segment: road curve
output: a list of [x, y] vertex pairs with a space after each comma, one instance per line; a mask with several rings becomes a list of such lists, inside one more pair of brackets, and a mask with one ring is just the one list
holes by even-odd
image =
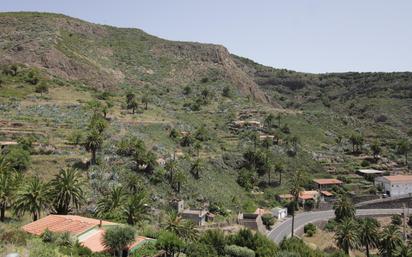
[[[306, 212], [300, 213], [295, 216], [295, 231], [301, 229], [305, 224], [310, 223], [328, 220], [335, 217], [333, 209], [332, 210], [324, 211]], [[291, 218], [288, 218], [283, 221], [275, 226], [267, 235], [269, 238], [279, 244], [285, 237], [290, 237], [291, 227]], [[356, 212], [357, 216], [389, 215], [402, 213], [404, 209], [361, 209]]]

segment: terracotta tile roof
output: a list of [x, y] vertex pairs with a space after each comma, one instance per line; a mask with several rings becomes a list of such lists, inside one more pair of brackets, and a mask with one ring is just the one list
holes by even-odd
[[318, 191], [302, 191], [299, 196], [299, 199], [304, 200], [315, 199], [318, 195], [319, 194]]
[[255, 214], [262, 215], [270, 213], [270, 210], [265, 209], [261, 208], [257, 208], [255, 212], [253, 213]]
[[313, 181], [318, 184], [321, 185], [331, 185], [342, 184], [343, 182], [337, 179], [314, 179]]
[[[94, 233], [90, 236], [81, 242], [80, 242], [83, 246], [88, 248], [93, 252], [102, 252], [107, 250], [105, 246], [102, 244], [105, 232], [105, 229], [100, 229]], [[142, 243], [147, 240], [151, 240], [152, 239], [146, 237], [140, 236], [138, 236], [133, 243], [128, 246], [128, 250], [130, 250], [134, 248]]]
[[412, 175], [395, 175], [393, 176], [386, 176], [382, 177], [389, 181], [393, 183], [400, 182], [412, 182]]
[[331, 192], [327, 191], [321, 191], [321, 194], [325, 196], [333, 196], [333, 194]]
[[[40, 235], [47, 229], [53, 232], [68, 232], [74, 235], [78, 235], [95, 226], [100, 224], [100, 220], [78, 216], [72, 215], [49, 215], [36, 221], [28, 224], [22, 227], [24, 231], [36, 235]], [[114, 225], [117, 223], [102, 221], [102, 225]]]

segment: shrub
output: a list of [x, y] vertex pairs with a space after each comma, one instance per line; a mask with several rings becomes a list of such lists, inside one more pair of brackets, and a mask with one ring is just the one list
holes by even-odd
[[392, 224], [395, 225], [399, 226], [402, 225], [402, 219], [401, 215], [397, 214], [396, 214], [392, 216], [391, 221]]
[[324, 229], [329, 232], [331, 232], [335, 231], [335, 229], [337, 225], [336, 221], [333, 219], [329, 220], [328, 221], [325, 225]]
[[109, 228], [106, 232], [103, 239], [103, 244], [112, 251], [117, 253], [122, 252], [123, 249], [132, 242], [134, 241], [135, 237], [135, 232], [131, 227], [125, 226], [114, 226], [116, 227]]
[[317, 229], [316, 225], [313, 224], [313, 223], [309, 223], [304, 226], [304, 232], [307, 236], [311, 237], [312, 236], [316, 233]]
[[76, 130], [71, 132], [67, 139], [69, 144], [74, 145], [79, 145], [83, 144], [84, 138], [84, 133], [80, 130]]
[[192, 90], [193, 89], [189, 86], [185, 86], [183, 89], [183, 93], [184, 95], [188, 95], [191, 94]]
[[255, 252], [252, 250], [246, 247], [243, 247], [235, 245], [229, 245], [225, 247], [225, 253], [230, 256], [235, 257], [255, 257]]
[[275, 224], [275, 218], [270, 214], [265, 214], [261, 216], [263, 224], [266, 226], [267, 230], [268, 229]]
[[60, 246], [66, 246], [70, 247], [73, 246], [75, 241], [74, 240], [68, 232], [63, 232], [65, 233], [58, 234], [55, 240], [55, 243]]
[[22, 171], [26, 170], [30, 164], [30, 155], [29, 151], [23, 149], [23, 147], [19, 145], [15, 146], [11, 146], [5, 157], [6, 161], [10, 162], [15, 170]]
[[222, 94], [222, 96], [230, 98], [228, 97], [231, 97], [231, 88], [229, 86], [225, 86], [223, 89]]
[[284, 124], [281, 129], [282, 132], [286, 134], [289, 134], [290, 132], [290, 130], [287, 124]]
[[41, 236], [41, 238], [43, 242], [47, 242], [49, 243], [54, 241], [55, 240], [55, 236], [50, 230], [46, 229]]
[[361, 165], [363, 167], [368, 167], [370, 164], [370, 162], [366, 160], [362, 160]]

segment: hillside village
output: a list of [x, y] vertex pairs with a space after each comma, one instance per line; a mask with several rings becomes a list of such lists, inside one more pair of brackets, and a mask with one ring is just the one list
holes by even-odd
[[[185, 256], [276, 257], [293, 256], [328, 257], [361, 256], [395, 256], [401, 251], [411, 251], [412, 219], [408, 212], [412, 201], [411, 149], [412, 121], [412, 73], [365, 73], [309, 74], [271, 68], [231, 54], [222, 46], [167, 41], [134, 29], [124, 29], [90, 23], [58, 14], [38, 13], [0, 13], [0, 20], [0, 212], [0, 256], [161, 256], [170, 257]], [[360, 238], [365, 231], [373, 232], [372, 242], [348, 242], [347, 237]]]

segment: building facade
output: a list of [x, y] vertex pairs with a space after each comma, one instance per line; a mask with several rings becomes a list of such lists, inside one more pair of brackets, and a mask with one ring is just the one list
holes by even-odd
[[407, 195], [411, 193], [412, 193], [412, 175], [397, 175], [395, 176], [387, 176], [379, 177], [375, 178], [375, 185], [382, 188], [383, 192], [389, 196], [398, 196]]

